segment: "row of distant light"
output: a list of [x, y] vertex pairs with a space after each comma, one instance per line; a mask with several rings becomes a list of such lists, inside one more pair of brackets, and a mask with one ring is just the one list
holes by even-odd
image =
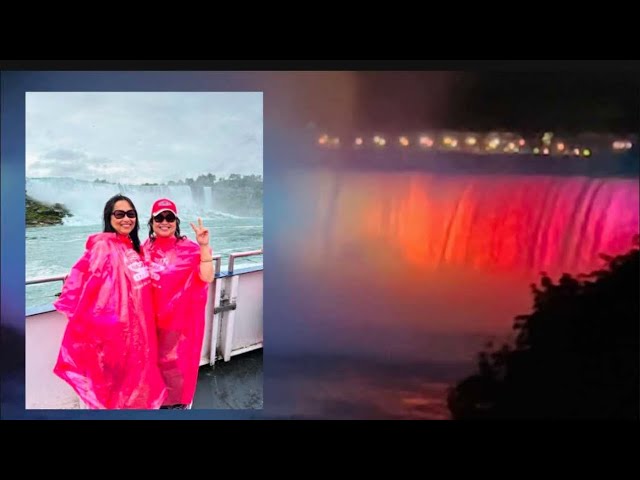
[[[546, 146], [541, 149], [537, 147], [533, 148], [533, 153], [537, 154], [541, 153], [547, 156], [550, 152], [550, 146], [552, 134], [546, 134], [543, 138], [543, 142]], [[520, 147], [526, 146], [526, 141], [522, 138], [515, 142], [508, 142], [504, 148], [504, 152], [519, 152]], [[325, 134], [319, 137], [318, 142], [320, 145], [337, 146], [341, 143], [339, 137], [330, 137]], [[618, 140], [613, 142], [612, 146], [614, 150], [626, 150], [632, 148], [632, 142], [623, 140]], [[555, 146], [558, 152], [572, 153], [578, 157], [581, 153], [580, 148], [567, 149], [563, 142], [558, 142]], [[431, 148], [434, 144], [434, 140], [428, 136], [419, 136], [419, 144], [424, 147]], [[443, 139], [443, 144], [451, 148], [456, 148], [458, 144], [458, 139], [446, 135]], [[497, 149], [501, 141], [498, 137], [493, 137], [487, 144], [487, 150], [493, 150]], [[386, 145], [386, 139], [378, 134], [373, 137], [373, 143], [381, 147]], [[401, 146], [406, 147], [410, 145], [409, 137], [404, 136], [400, 136], [397, 141]], [[476, 137], [470, 136], [465, 139], [465, 143], [469, 146], [475, 146], [478, 141]], [[356, 137], [354, 141], [354, 146], [362, 146], [365, 140], [361, 137]], [[588, 156], [592, 153], [589, 148], [582, 149], [582, 155]]]
[[[576, 156], [580, 156], [581, 152], [579, 148], [574, 148], [573, 150], [569, 149], [565, 150], [564, 148], [560, 148], [560, 144], [559, 143], [557, 150], [563, 152], [567, 155], [572, 154]], [[549, 155], [550, 151], [548, 147], [545, 147], [541, 149], [537, 147], [533, 147], [533, 154], [538, 154], [542, 153], [544, 155]], [[587, 157], [591, 155], [590, 149], [586, 148], [581, 151], [583, 156]]]
[[629, 141], [625, 141], [619, 140], [613, 142], [612, 146], [614, 150], [627, 150], [632, 148], [632, 143]]

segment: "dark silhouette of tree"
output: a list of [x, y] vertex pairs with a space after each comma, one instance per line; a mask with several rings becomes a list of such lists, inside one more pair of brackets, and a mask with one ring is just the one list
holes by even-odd
[[534, 303], [532, 314], [516, 316], [513, 327], [518, 332], [514, 344], [495, 348], [490, 344], [479, 355], [477, 372], [458, 383], [449, 391], [448, 406], [454, 419], [537, 418], [609, 418], [638, 419], [640, 406], [639, 357], [639, 282], [640, 272], [638, 240], [636, 235], [633, 247], [628, 253], [613, 257], [601, 255], [608, 265], [604, 269], [574, 277], [564, 273], [556, 285], [546, 274], [541, 279], [541, 287], [532, 284]]

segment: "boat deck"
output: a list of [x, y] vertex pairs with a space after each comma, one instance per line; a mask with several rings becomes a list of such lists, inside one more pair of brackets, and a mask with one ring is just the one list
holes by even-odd
[[192, 409], [263, 409], [263, 350], [259, 349], [244, 354], [235, 356], [228, 362], [218, 361], [212, 366], [200, 366], [198, 381]]

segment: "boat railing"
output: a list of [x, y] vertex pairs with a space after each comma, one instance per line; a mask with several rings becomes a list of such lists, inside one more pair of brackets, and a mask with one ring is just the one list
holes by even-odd
[[62, 281], [64, 283], [67, 277], [67, 275], [59, 275], [57, 276], [35, 278], [26, 280], [26, 285], [29, 285], [46, 283], [58, 281]]
[[[214, 255], [215, 269], [215, 280], [209, 284], [204, 315], [204, 332], [199, 365], [213, 365], [219, 360], [226, 363], [238, 355], [263, 348], [263, 264], [237, 266], [237, 259], [262, 254], [263, 249], [232, 253], [229, 258], [227, 271], [221, 271], [222, 255]], [[77, 397], [72, 390], [53, 373], [53, 368], [58, 357], [60, 343], [63, 337], [67, 321], [64, 315], [56, 310], [52, 304], [27, 309], [25, 321], [26, 397], [27, 408], [77, 408]], [[42, 284], [66, 281], [67, 274], [47, 277], [27, 279], [26, 285]]]
[[[227, 272], [221, 271], [222, 255], [218, 254], [213, 256], [214, 264], [214, 272], [216, 277], [226, 276], [234, 273], [235, 261], [238, 258], [242, 258], [251, 256], [262, 255], [263, 253], [263, 249], [233, 253], [229, 254]], [[64, 284], [68, 275], [60, 275], [27, 279], [25, 285], [31, 285], [48, 283], [61, 281]]]
[[[205, 335], [201, 360], [201, 364], [214, 364], [217, 359], [229, 361], [232, 356], [262, 347], [263, 339], [262, 316], [262, 265], [244, 266], [238, 270], [236, 263], [237, 259], [263, 254], [263, 248], [255, 250], [230, 253], [228, 260], [227, 271], [221, 271], [222, 255], [218, 254], [214, 255], [215, 278], [208, 288], [205, 318]], [[53, 303], [27, 308], [26, 315], [27, 319], [47, 319], [46, 314], [55, 311]], [[65, 282], [68, 275], [26, 279], [26, 286], [56, 282]], [[238, 288], [242, 282], [242, 289]]]

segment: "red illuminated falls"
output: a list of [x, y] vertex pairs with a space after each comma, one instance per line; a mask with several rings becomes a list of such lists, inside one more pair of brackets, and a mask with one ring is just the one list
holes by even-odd
[[581, 272], [601, 265], [598, 253], [616, 254], [626, 251], [631, 245], [633, 235], [639, 232], [638, 181], [627, 179], [602, 179], [526, 176], [487, 176], [483, 177], [439, 176], [419, 174], [403, 175], [369, 175], [350, 178], [338, 192], [340, 197], [335, 201], [328, 234], [331, 238], [328, 244], [338, 246], [349, 238], [358, 240], [360, 245], [368, 251], [386, 252], [408, 266], [431, 269], [447, 266], [454, 266], [484, 271], [557, 272]]

